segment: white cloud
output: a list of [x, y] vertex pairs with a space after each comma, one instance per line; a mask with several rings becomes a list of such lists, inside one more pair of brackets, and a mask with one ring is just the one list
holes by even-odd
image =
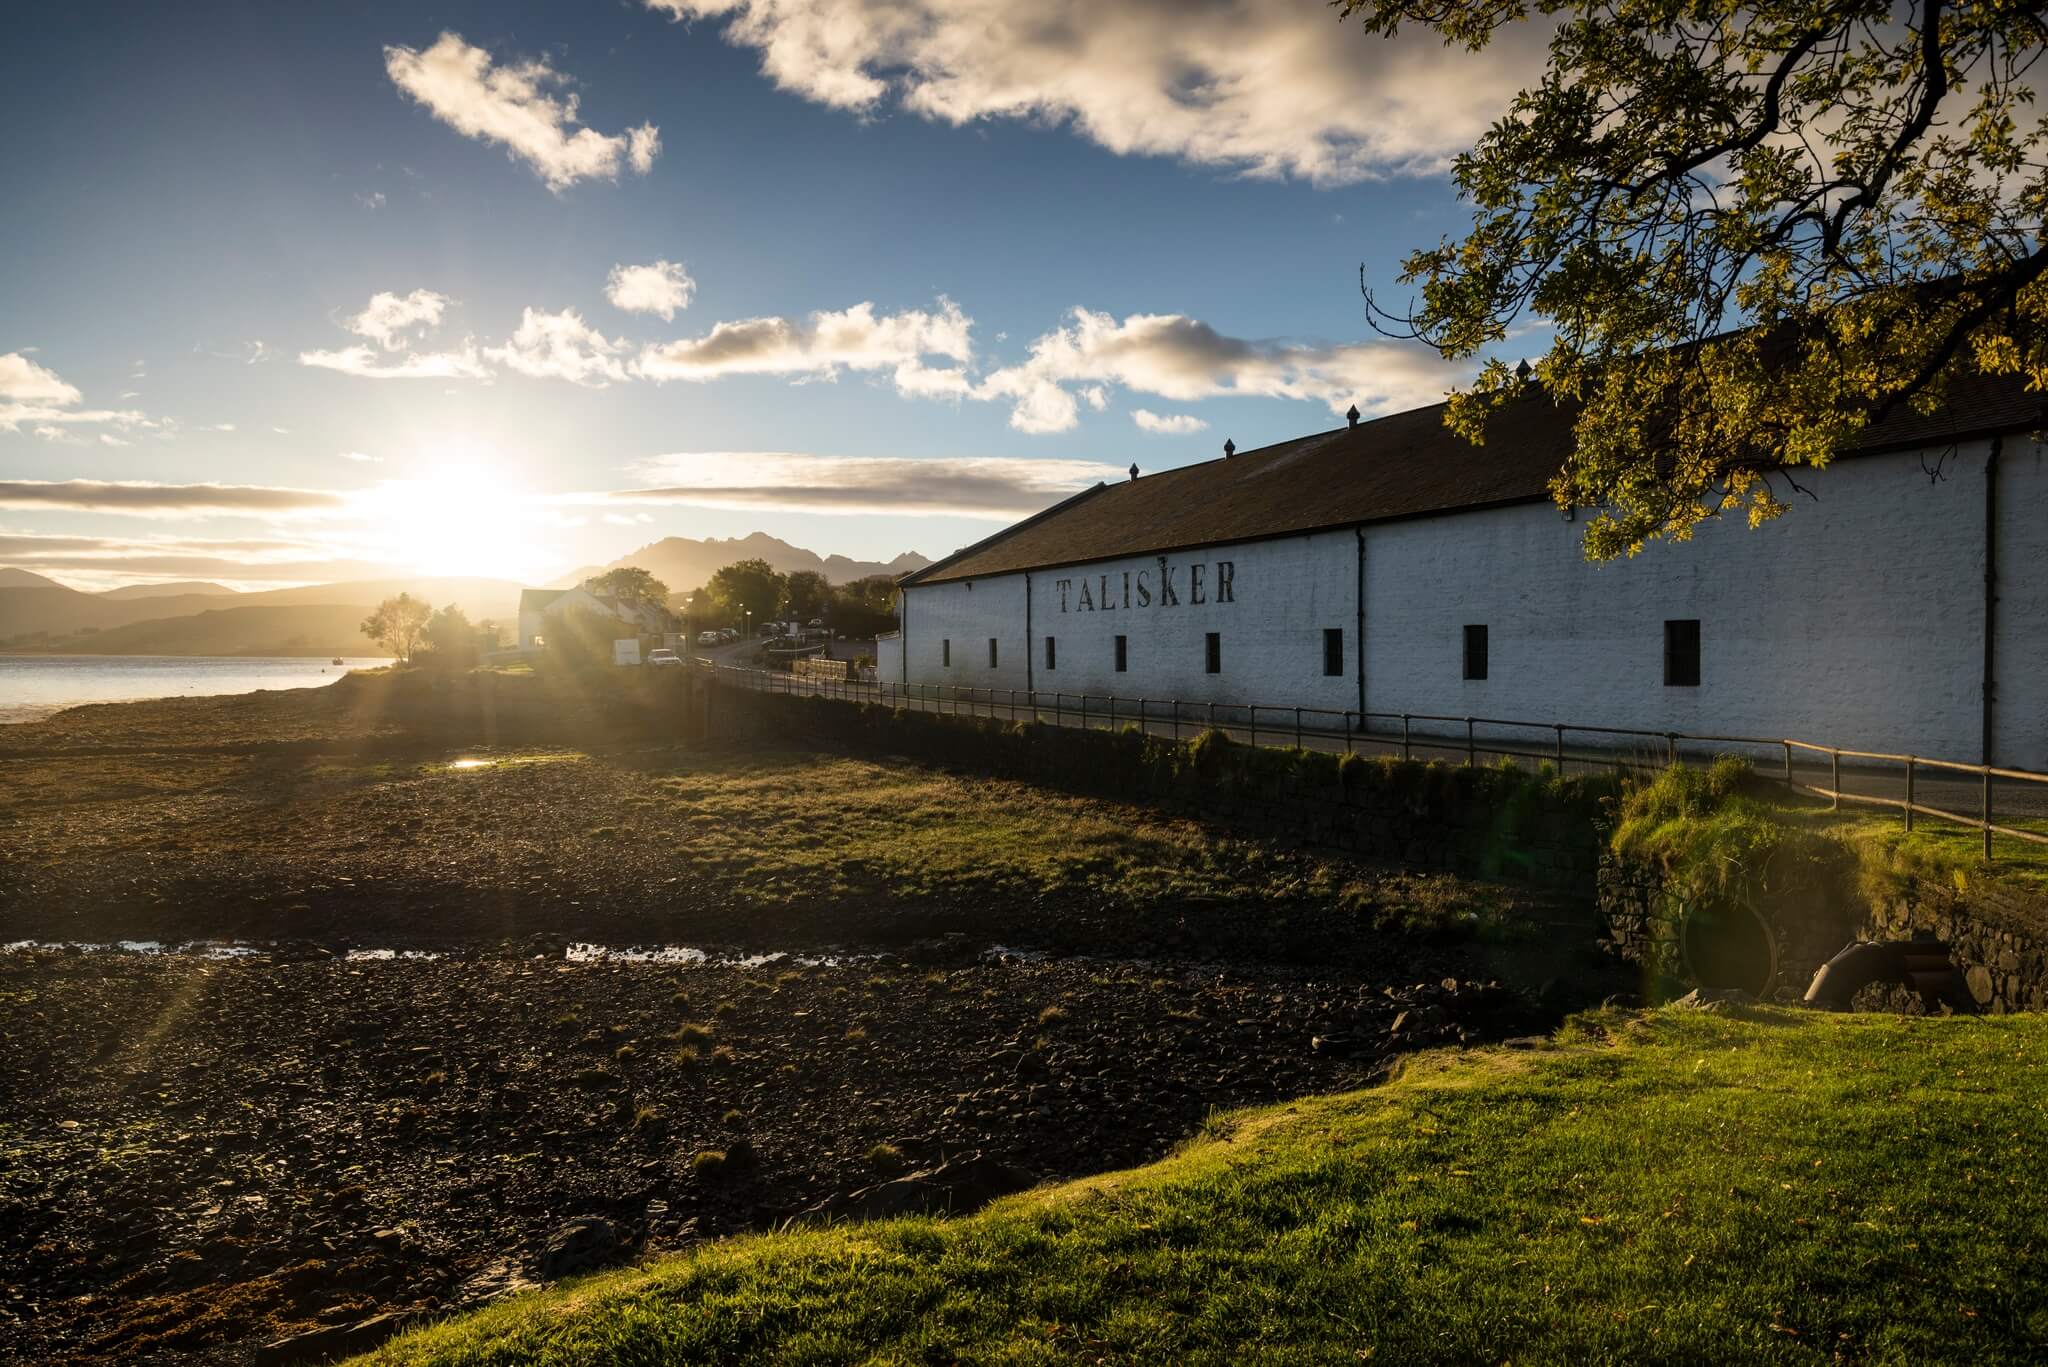
[[587, 325], [574, 309], [548, 314], [529, 307], [523, 311], [521, 324], [503, 348], [485, 349], [486, 358], [532, 377], [562, 379], [580, 385], [602, 387], [629, 379], [622, 355], [626, 343], [611, 341]]
[[966, 392], [964, 373], [924, 365], [924, 356], [939, 356], [963, 364], [972, 359], [971, 321], [952, 301], [941, 297], [934, 311], [912, 310], [878, 315], [872, 302], [863, 302], [845, 310], [814, 312], [803, 322], [767, 317], [719, 323], [703, 336], [644, 348], [635, 368], [648, 379], [703, 382], [736, 374], [771, 374], [833, 379], [841, 368], [859, 371], [895, 370], [905, 391], [928, 395]]
[[22, 352], [0, 354], [0, 432], [16, 433], [28, 426], [34, 436], [47, 440], [66, 440], [68, 426], [111, 426], [126, 430], [134, 428], [156, 429], [162, 425], [138, 410], [79, 409], [83, 396], [79, 390], [52, 371], [31, 360]]
[[645, 0], [649, 7], [680, 19], [723, 19], [727, 41], [760, 51], [763, 70], [777, 85], [819, 103], [865, 113], [891, 103], [954, 126], [994, 117], [1070, 124], [1076, 131], [1118, 154], [1156, 154], [1266, 177], [1291, 176], [1322, 184], [1348, 183], [1393, 171], [1439, 171], [1505, 110], [1515, 92], [1539, 76], [1549, 28], [1541, 23], [1512, 26], [1476, 55], [1419, 30], [1392, 41], [1370, 37], [1318, 0], [1044, 0], [1022, 6], [1002, 0]]
[[466, 343], [460, 351], [428, 353], [409, 353], [386, 362], [367, 344], [327, 351], [304, 351], [299, 354], [300, 364], [372, 379], [487, 379], [490, 374], [473, 345]]
[[615, 265], [609, 275], [606, 292], [609, 302], [622, 311], [654, 314], [671, 322], [675, 313], [688, 307], [696, 285], [683, 266], [663, 259], [650, 265]]
[[768, 509], [837, 514], [941, 515], [1006, 520], [1044, 507], [1094, 483], [1121, 477], [1116, 467], [1087, 461], [1047, 459], [834, 457], [785, 452], [682, 452], [660, 456], [634, 466], [633, 473], [654, 487], [571, 497], [569, 501], [626, 506], [654, 503], [748, 510]]
[[1209, 426], [1206, 421], [1189, 414], [1159, 415], [1145, 409], [1135, 409], [1131, 415], [1136, 426], [1147, 432], [1168, 435], [1186, 435], [1204, 430]]
[[361, 206], [374, 212], [387, 206], [387, 196], [379, 190], [367, 193], [358, 192], [354, 197]]
[[64, 405], [77, 404], [82, 398], [80, 391], [50, 370], [29, 359], [25, 354], [16, 352], [0, 355], [0, 399], [16, 402]]
[[989, 373], [976, 389], [976, 398], [1005, 398], [1014, 402], [1011, 425], [1025, 432], [1056, 432], [1073, 428], [1078, 418], [1076, 393], [1065, 386], [1110, 383], [1182, 403], [1229, 394], [1322, 402], [1337, 413], [1354, 403], [1366, 414], [1392, 412], [1437, 401], [1468, 373], [1426, 348], [1385, 342], [1339, 344], [1234, 338], [1186, 315], [1131, 315], [1120, 321], [1109, 314], [1074, 308], [1067, 325], [1034, 341], [1027, 361]]
[[108, 433], [102, 433], [99, 437], [100, 442], [105, 445], [115, 447], [124, 447], [132, 445], [131, 442]]
[[400, 350], [409, 345], [415, 332], [422, 336], [439, 326], [450, 299], [432, 290], [416, 289], [404, 297], [385, 290], [373, 295], [365, 309], [343, 322], [348, 330], [373, 341], [386, 350]]
[[207, 430], [211, 430], [223, 432], [233, 432], [237, 430], [235, 423], [219, 423], [211, 425]]
[[382, 463], [382, 458], [355, 451], [347, 451], [339, 454], [341, 459], [352, 462], [369, 464]]
[[647, 174], [660, 150], [658, 130], [648, 123], [614, 136], [578, 126], [578, 98], [573, 92], [556, 97], [548, 91], [569, 81], [542, 60], [496, 66], [488, 50], [468, 44], [456, 33], [444, 32], [424, 53], [398, 44], [384, 48], [387, 73], [400, 89], [447, 124], [467, 136], [504, 145], [511, 156], [525, 161], [556, 193], [586, 178], [616, 179], [623, 163], [639, 174]]

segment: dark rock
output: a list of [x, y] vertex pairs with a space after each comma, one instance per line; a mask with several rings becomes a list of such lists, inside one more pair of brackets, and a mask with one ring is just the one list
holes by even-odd
[[1025, 1172], [979, 1154], [823, 1201], [803, 1213], [829, 1220], [866, 1221], [913, 1215], [966, 1214], [999, 1197], [1030, 1187], [1032, 1180]]
[[585, 1217], [562, 1225], [548, 1240], [540, 1254], [538, 1270], [542, 1280], [554, 1280], [601, 1268], [630, 1254], [632, 1247], [627, 1232], [611, 1221], [594, 1217]]
[[324, 1362], [369, 1351], [406, 1328], [413, 1317], [392, 1311], [351, 1324], [320, 1328], [269, 1343], [257, 1349], [254, 1360], [259, 1367], [283, 1367], [288, 1364]]

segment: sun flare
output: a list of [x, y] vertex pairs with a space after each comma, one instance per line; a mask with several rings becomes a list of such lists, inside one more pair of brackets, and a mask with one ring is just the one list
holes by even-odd
[[472, 576], [524, 580], [534, 575], [546, 558], [535, 536], [545, 519], [539, 497], [519, 479], [483, 465], [453, 464], [432, 467], [416, 477], [383, 482], [365, 496], [365, 511], [372, 523], [366, 533], [375, 545], [375, 557], [418, 573], [440, 576]]

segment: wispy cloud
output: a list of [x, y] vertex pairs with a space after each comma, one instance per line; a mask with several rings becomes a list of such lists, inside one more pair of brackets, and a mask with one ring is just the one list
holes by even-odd
[[300, 352], [298, 361], [305, 366], [328, 369], [363, 378], [386, 379], [486, 379], [490, 373], [472, 345], [455, 352], [409, 353], [394, 359], [384, 359], [366, 344], [334, 350]]
[[29, 359], [27, 355], [17, 352], [0, 355], [0, 399], [16, 402], [62, 405], [78, 404], [82, 398], [81, 392], [52, 371]]
[[61, 510], [151, 516], [187, 516], [213, 514], [267, 515], [334, 510], [347, 506], [347, 496], [338, 492], [267, 486], [204, 483], [184, 484], [82, 480], [50, 481], [14, 480], [0, 482], [0, 508], [33, 511]]
[[1542, 24], [1511, 25], [1479, 54], [1420, 31], [1389, 42], [1338, 20], [1321, 0], [1042, 0], [1026, 5], [991, 4], [986, 0], [645, 0], [650, 8], [680, 19], [723, 19], [727, 41], [759, 51], [764, 72], [779, 86], [827, 106], [868, 114], [893, 101], [925, 117], [960, 126], [990, 118], [1069, 123], [1078, 133], [1119, 154], [1154, 154], [1263, 177], [1297, 177], [1321, 184], [1342, 184], [1389, 173], [1442, 170], [1453, 153], [1469, 146], [1518, 90], [1539, 76], [1549, 30]]
[[623, 311], [653, 314], [671, 322], [676, 312], [687, 308], [695, 288], [695, 282], [682, 265], [663, 259], [648, 265], [614, 265], [607, 280], [606, 296], [613, 306]]
[[557, 193], [586, 178], [615, 179], [623, 167], [645, 175], [661, 150], [658, 129], [650, 122], [611, 136], [578, 125], [578, 96], [569, 92], [558, 97], [548, 92], [570, 82], [543, 59], [498, 65], [487, 50], [467, 43], [456, 33], [444, 32], [425, 52], [395, 44], [384, 49], [387, 73], [398, 87], [443, 122], [467, 136], [503, 145], [513, 158], [524, 161]]
[[138, 410], [82, 409], [82, 391], [30, 358], [23, 352], [0, 354], [0, 432], [17, 432], [26, 426], [35, 436], [49, 440], [64, 440], [68, 426], [111, 426], [119, 429], [156, 428], [161, 425]]
[[1221, 396], [1251, 396], [1316, 401], [1339, 413], [1355, 402], [1364, 413], [1384, 413], [1437, 401], [1469, 372], [1445, 362], [1429, 348], [1387, 342], [1329, 343], [1231, 337], [1200, 320], [1180, 315], [1130, 315], [1120, 321], [1109, 314], [1074, 308], [1066, 325], [1035, 340], [1025, 362], [989, 373], [974, 390], [977, 398], [1005, 398], [1013, 402], [1011, 425], [1028, 433], [1070, 430], [1078, 419], [1076, 385], [1113, 383], [1130, 390], [1182, 402]]
[[450, 299], [441, 293], [421, 288], [402, 296], [390, 291], [382, 291], [373, 295], [364, 309], [343, 321], [347, 329], [374, 342], [385, 350], [402, 350], [439, 326]]
[[842, 369], [858, 371], [895, 370], [903, 388], [920, 393], [959, 392], [966, 384], [963, 371], [926, 367], [923, 357], [936, 356], [963, 364], [972, 359], [971, 321], [952, 300], [940, 297], [934, 310], [906, 310], [882, 315], [870, 301], [843, 310], [814, 312], [801, 322], [774, 316], [719, 323], [703, 336], [650, 346], [642, 350], [635, 369], [650, 380], [706, 382], [732, 375], [782, 375], [830, 380]]
[[1162, 415], [1140, 408], [1133, 411], [1131, 415], [1136, 426], [1147, 432], [1165, 435], [1185, 435], [1205, 430], [1209, 424], [1204, 420], [1189, 414]]
[[1050, 459], [837, 457], [785, 452], [704, 452], [669, 453], [636, 465], [631, 472], [651, 487], [571, 497], [574, 501], [628, 505], [670, 503], [715, 508], [845, 514], [939, 515], [1004, 520], [1042, 508], [1094, 483], [1119, 477], [1116, 467], [1087, 461]]
[[600, 388], [629, 379], [624, 359], [626, 343], [608, 339], [585, 323], [575, 310], [548, 313], [528, 307], [523, 312], [521, 325], [502, 348], [487, 348], [483, 354], [488, 359], [529, 377], [562, 379], [578, 385]]

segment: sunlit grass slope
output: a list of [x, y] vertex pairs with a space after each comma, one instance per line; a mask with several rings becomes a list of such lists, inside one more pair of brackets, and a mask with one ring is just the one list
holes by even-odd
[[1551, 1049], [1421, 1057], [1384, 1088], [1221, 1118], [1178, 1155], [1153, 1166], [1029, 1193], [954, 1222], [909, 1221], [754, 1238], [554, 1289], [395, 1341], [380, 1363], [961, 1362], [2025, 1362], [2048, 1354], [2048, 1199], [2040, 1179], [2048, 1130], [2048, 1021], [2033, 1018], [1915, 1020], [1766, 1011], [1736, 1020], [1676, 1010], [1580, 1018]]

